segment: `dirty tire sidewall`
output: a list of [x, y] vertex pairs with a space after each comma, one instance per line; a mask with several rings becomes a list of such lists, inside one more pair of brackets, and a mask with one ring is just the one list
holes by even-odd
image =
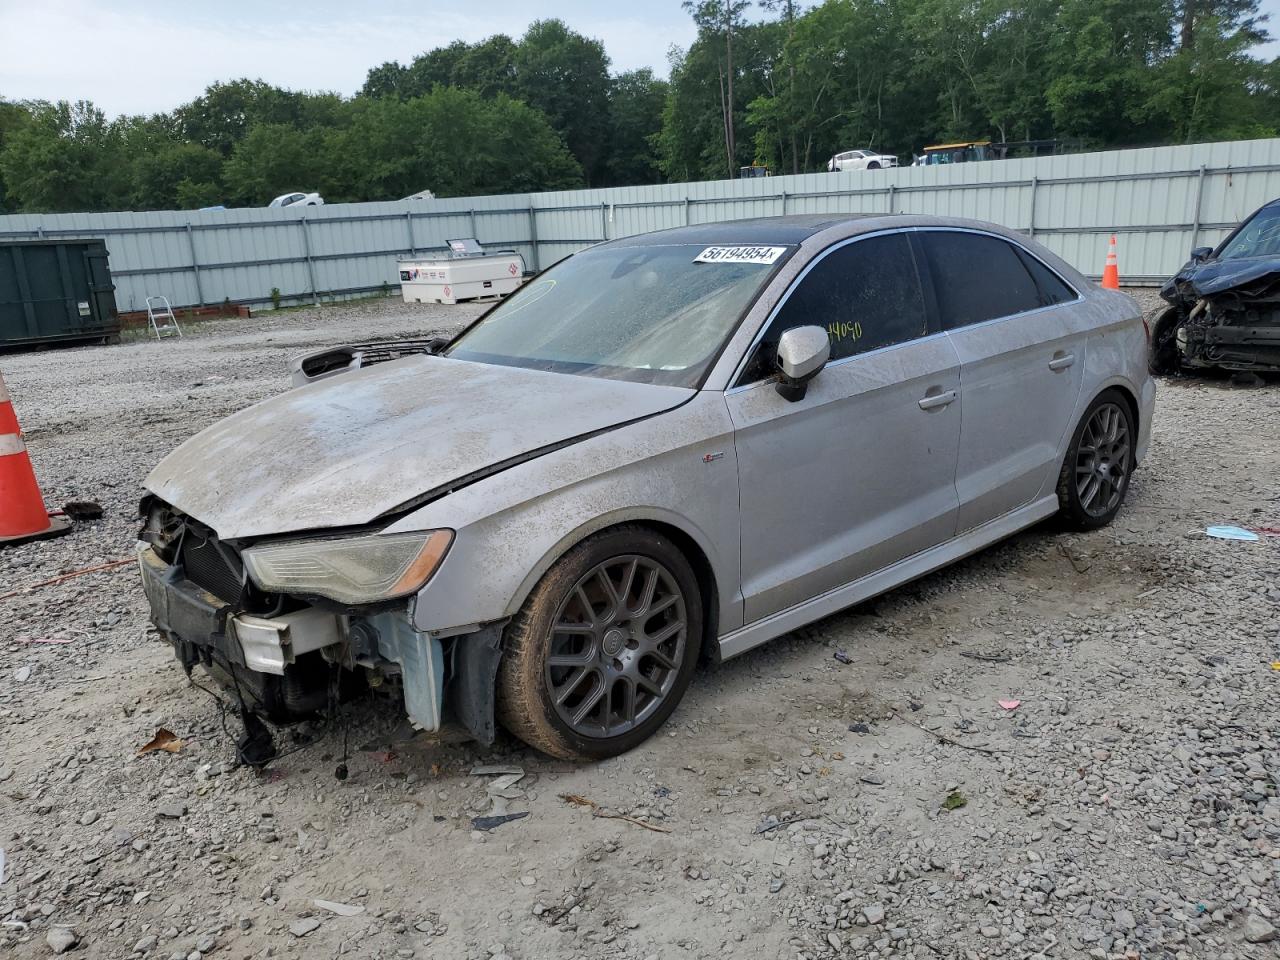
[[[1099, 394], [1085, 411], [1077, 424], [1061, 468], [1057, 488], [1061, 520], [1068, 529], [1087, 532], [1110, 524], [1123, 505], [1133, 476], [1138, 435], [1131, 408], [1125, 395], [1116, 389], [1108, 389]], [[1116, 505], [1102, 516], [1094, 516], [1086, 511], [1080, 501], [1075, 479], [1075, 468], [1082, 437], [1089, 422], [1096, 410], [1106, 404], [1115, 404], [1123, 413], [1130, 437], [1130, 452], [1122, 493]]]
[[1182, 313], [1177, 307], [1169, 307], [1158, 316], [1152, 325], [1150, 339], [1148, 361], [1149, 372], [1154, 375], [1161, 376], [1177, 375], [1180, 371], [1180, 361], [1176, 341], [1176, 335], [1184, 320]]
[[[703, 609], [697, 579], [686, 557], [671, 541], [650, 528], [629, 525], [598, 533], [572, 548], [544, 574], [504, 633], [504, 650], [497, 677], [497, 713], [500, 723], [517, 738], [552, 756], [572, 760], [604, 759], [626, 752], [643, 742], [662, 726], [680, 702], [694, 672], [702, 643]], [[666, 566], [684, 595], [687, 632], [683, 655], [674, 684], [656, 711], [631, 731], [608, 739], [584, 737], [569, 728], [557, 714], [545, 683], [545, 659], [549, 651], [551, 622], [562, 600], [582, 576], [602, 561], [633, 553], [655, 560]]]

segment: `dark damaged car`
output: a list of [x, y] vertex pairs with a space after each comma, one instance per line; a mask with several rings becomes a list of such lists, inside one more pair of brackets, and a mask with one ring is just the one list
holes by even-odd
[[1159, 316], [1152, 329], [1151, 371], [1159, 375], [1210, 369], [1246, 372], [1280, 372], [1280, 199], [1268, 203], [1237, 227], [1216, 249], [1205, 247], [1193, 249], [1189, 262], [1161, 288], [1161, 296], [1172, 305]]

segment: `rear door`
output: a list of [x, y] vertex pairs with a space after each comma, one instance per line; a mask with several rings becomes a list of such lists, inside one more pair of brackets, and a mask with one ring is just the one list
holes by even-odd
[[959, 357], [963, 417], [956, 477], [959, 506], [957, 532], [961, 533], [1028, 503], [1056, 482], [1060, 444], [1075, 409], [1082, 382], [1086, 344], [1085, 327], [1073, 313], [1080, 294], [1024, 247], [994, 235], [964, 230], [924, 230], [917, 234], [932, 281], [939, 319]]
[[[960, 427], [958, 359], [948, 339], [931, 328], [916, 260], [906, 233], [897, 232], [849, 240], [826, 251], [801, 275], [770, 321], [746, 368], [725, 396], [735, 427], [741, 513], [744, 616], [749, 623], [874, 572], [953, 536], [957, 504], [954, 482]], [[805, 398], [791, 403], [778, 394], [772, 376], [778, 340], [784, 330], [806, 324], [826, 328], [832, 343], [831, 361], [809, 384]]]

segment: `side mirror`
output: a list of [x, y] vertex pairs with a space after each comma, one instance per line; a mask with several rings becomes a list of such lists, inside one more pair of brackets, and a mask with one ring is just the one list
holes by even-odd
[[808, 325], [788, 329], [781, 334], [777, 350], [777, 365], [780, 379], [776, 386], [778, 392], [786, 401], [797, 402], [805, 396], [808, 382], [819, 373], [826, 364], [830, 355], [830, 341], [826, 330], [816, 325]]
[[1202, 246], [1191, 249], [1190, 256], [1191, 262], [1199, 263], [1203, 262], [1209, 258], [1213, 251], [1213, 248], [1206, 246]]

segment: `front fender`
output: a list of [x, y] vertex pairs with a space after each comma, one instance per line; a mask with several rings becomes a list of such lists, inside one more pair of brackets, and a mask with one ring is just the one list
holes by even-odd
[[707, 390], [673, 410], [549, 453], [462, 488], [425, 506], [393, 525], [388, 532], [446, 527], [456, 531], [455, 540], [439, 570], [415, 598], [414, 623], [419, 630], [446, 637], [515, 614], [541, 576], [567, 550], [596, 531], [622, 523], [647, 521], [675, 527], [696, 543], [707, 559], [720, 597], [719, 624], [722, 631], [742, 625], [737, 464], [728, 412], [721, 393]]

